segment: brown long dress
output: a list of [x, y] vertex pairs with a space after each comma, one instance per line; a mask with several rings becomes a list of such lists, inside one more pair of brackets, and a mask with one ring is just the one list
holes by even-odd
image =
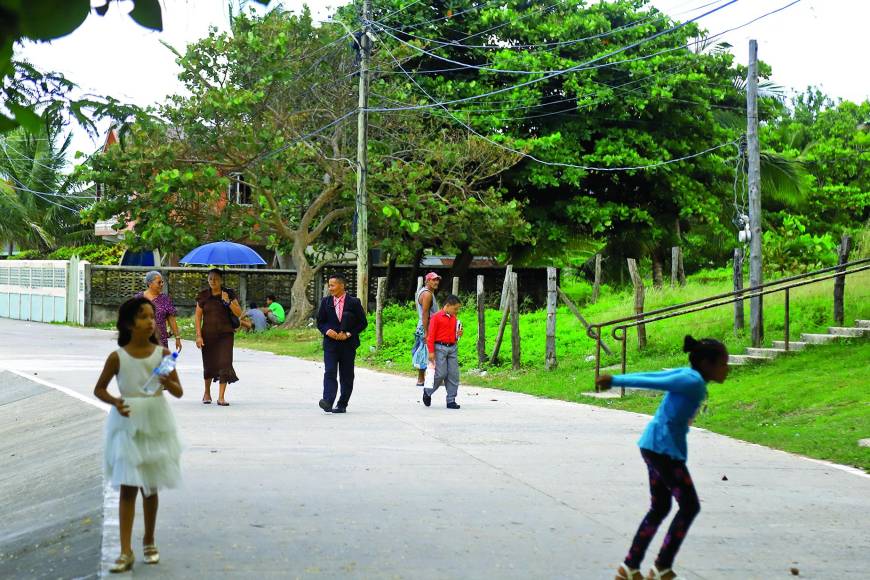
[[[202, 335], [204, 343], [201, 351], [202, 355], [204, 374], [204, 379], [220, 383], [233, 383], [238, 381], [233, 365], [234, 330], [229, 319], [228, 308], [224, 306], [220, 295], [214, 296], [209, 288], [197, 294], [197, 305], [203, 310], [202, 325]], [[236, 298], [235, 293], [230, 289], [225, 289], [231, 301]]]

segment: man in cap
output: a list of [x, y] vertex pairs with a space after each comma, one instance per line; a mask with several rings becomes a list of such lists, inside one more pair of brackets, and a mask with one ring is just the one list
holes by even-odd
[[418, 323], [415, 331], [414, 344], [412, 351], [412, 359], [414, 366], [418, 371], [417, 387], [423, 388], [425, 383], [425, 374], [428, 364], [427, 339], [431, 316], [435, 314], [439, 309], [435, 295], [441, 280], [441, 276], [434, 272], [429, 272], [424, 279], [424, 285], [416, 292], [415, 303], [418, 314]]

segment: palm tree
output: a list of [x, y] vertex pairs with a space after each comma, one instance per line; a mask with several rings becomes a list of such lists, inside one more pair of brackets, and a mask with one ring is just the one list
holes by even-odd
[[42, 130], [36, 133], [20, 128], [0, 136], [0, 240], [23, 248], [50, 251], [61, 245], [81, 243], [92, 239], [92, 231], [81, 223], [80, 213], [88, 196], [81, 193], [74, 175], [63, 173], [67, 165], [66, 157], [71, 141], [71, 134], [62, 137], [62, 125], [58, 122], [48, 122]]

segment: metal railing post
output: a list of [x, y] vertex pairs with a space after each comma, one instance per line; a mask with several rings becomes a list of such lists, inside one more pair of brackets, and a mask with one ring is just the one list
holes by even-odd
[[[626, 374], [627, 364], [627, 329], [622, 327], [621, 338], [621, 374]], [[625, 388], [620, 386], [620, 396], [624, 398], [625, 392]]]
[[596, 343], [595, 366], [595, 392], [599, 392], [599, 388], [597, 382], [598, 377], [599, 379], [601, 366], [600, 363], [602, 342], [601, 333], [602, 328], [598, 327], [595, 329], [596, 335]]
[[790, 297], [789, 288], [784, 289], [784, 303], [785, 307], [784, 326], [784, 344], [785, 350], [787, 353], [790, 349]]

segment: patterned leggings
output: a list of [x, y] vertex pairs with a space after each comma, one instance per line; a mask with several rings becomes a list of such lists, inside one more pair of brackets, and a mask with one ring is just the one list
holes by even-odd
[[632, 545], [624, 562], [629, 567], [635, 569], [639, 568], [648, 547], [658, 528], [670, 511], [672, 503], [671, 496], [676, 499], [679, 509], [670, 526], [656, 561], [656, 567], [662, 570], [670, 568], [693, 520], [700, 511], [700, 505], [691, 476], [684, 462], [641, 448], [641, 454], [648, 467], [650, 483], [651, 505], [634, 538]]

